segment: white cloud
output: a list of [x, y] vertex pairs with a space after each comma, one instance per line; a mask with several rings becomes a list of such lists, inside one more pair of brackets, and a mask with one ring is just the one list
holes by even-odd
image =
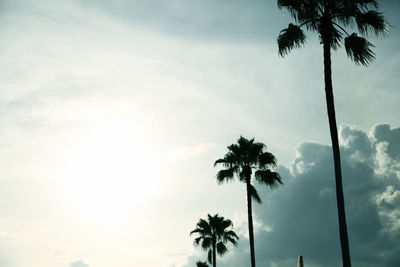
[[201, 143], [193, 145], [184, 146], [176, 148], [171, 150], [166, 153], [167, 158], [175, 159], [176, 158], [180, 159], [184, 158], [188, 158], [196, 156], [206, 152], [214, 146], [214, 144], [210, 142], [206, 143]]
[[165, 61], [163, 59], [155, 58], [149, 58], [145, 59], [145, 62], [151, 64], [163, 64]]

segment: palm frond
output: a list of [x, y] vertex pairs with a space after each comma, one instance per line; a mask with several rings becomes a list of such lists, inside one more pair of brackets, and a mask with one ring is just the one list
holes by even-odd
[[306, 41], [306, 37], [304, 33], [300, 27], [290, 23], [288, 26], [288, 28], [281, 31], [277, 39], [278, 43], [279, 51], [279, 55], [283, 57], [287, 55], [293, 48], [298, 48], [302, 46]]
[[203, 220], [205, 219], [200, 219], [198, 223], [197, 222], [196, 227], [192, 232], [191, 230], [190, 235], [195, 234], [197, 234], [202, 237], [208, 237], [212, 234], [210, 226], [207, 221]]
[[355, 15], [356, 14], [362, 12], [362, 10], [358, 4], [353, 1], [343, 0], [338, 0], [336, 6], [335, 11], [331, 14], [333, 20], [342, 23], [346, 26], [350, 26], [354, 23], [353, 19]]
[[226, 162], [224, 165], [225, 167], [229, 167], [236, 164], [240, 161], [241, 157], [240, 151], [234, 151], [236, 152], [231, 151], [227, 153], [224, 158]]
[[224, 159], [219, 159], [214, 162], [214, 167], [215, 167], [219, 164], [226, 164], [227, 163], [226, 159], [222, 158]]
[[220, 170], [217, 174], [216, 177], [218, 183], [220, 184], [224, 182], [228, 182], [234, 179], [234, 175], [237, 169], [237, 167], [232, 167], [232, 168]]
[[375, 57], [375, 53], [370, 49], [375, 46], [368, 41], [364, 38], [356, 35], [358, 34], [354, 33], [349, 36], [345, 38], [345, 47], [347, 54], [356, 64], [360, 64], [366, 66], [371, 62], [372, 62]]
[[238, 238], [228, 237], [226, 239], [228, 243], [229, 241], [232, 245], [237, 246], [238, 244], [237, 239], [240, 239], [237, 237]]
[[[378, 8], [378, 1], [376, 0], [354, 0], [351, 2], [355, 2], [358, 5], [363, 8]], [[347, 1], [349, 0], [345, 0], [343, 1]]]
[[221, 218], [223, 219], [219, 222], [218, 227], [219, 225], [218, 229], [220, 234], [223, 235], [228, 227], [232, 226], [232, 221], [228, 219], [226, 219], [222, 217]]
[[208, 256], [207, 259], [208, 257], [208, 261], [211, 265], [213, 262], [212, 256], [212, 252], [211, 248], [208, 252]]
[[298, 16], [302, 9], [301, 1], [297, 0], [278, 0], [277, 3], [278, 7], [281, 9], [286, 9], [295, 20], [299, 19], [298, 18]]
[[[225, 168], [229, 168], [236, 164], [239, 161], [240, 155], [238, 155], [234, 152], [233, 151], [229, 151], [224, 157], [224, 158], [216, 160], [214, 164], [214, 167], [218, 165], [218, 164], [222, 164]], [[231, 146], [227, 148], [229, 149]]]
[[191, 236], [193, 233], [196, 233], [200, 231], [199, 229], [196, 229], [192, 231], [190, 233]]
[[336, 6], [337, 8], [336, 12], [333, 14], [335, 19], [339, 22], [343, 23], [344, 26], [353, 26], [356, 17], [361, 14], [367, 13], [369, 12], [371, 8], [378, 8], [378, 6], [377, 1], [373, 0], [351, 0], [353, 1], [345, 0], [337, 0]]
[[209, 234], [208, 231], [205, 230], [200, 228], [196, 228], [196, 229], [190, 232], [190, 236], [191, 235], [196, 233], [200, 235], [205, 236]]
[[200, 237], [195, 238], [193, 242], [194, 245], [197, 246], [199, 245], [201, 240], [202, 240], [202, 239], [201, 235]]
[[201, 241], [201, 246], [203, 250], [206, 250], [210, 248], [212, 244], [212, 238], [208, 237], [205, 238], [204, 237], [202, 243]]
[[216, 249], [218, 254], [220, 255], [224, 255], [227, 251], [228, 250], [226, 246], [221, 242], [218, 242], [216, 245]]
[[369, 12], [362, 13], [358, 13], [355, 17], [355, 18], [359, 32], [364, 35], [368, 35], [368, 33], [373, 31], [376, 34], [374, 35], [387, 34], [389, 29], [389, 24], [386, 22], [382, 13], [372, 10], [367, 11]]
[[335, 50], [341, 47], [341, 43], [343, 39], [343, 36], [341, 32], [335, 27], [334, 28], [333, 26], [332, 31], [331, 48]]
[[207, 233], [211, 233], [211, 229], [209, 224], [206, 220], [202, 219], [199, 219], [199, 222], [197, 224], [197, 229], [198, 229], [202, 232]]
[[280, 9], [284, 9], [288, 11], [295, 21], [302, 23], [310, 20], [314, 20], [319, 14], [320, 16], [320, 1], [318, 0], [278, 0], [278, 6]]
[[251, 198], [255, 201], [260, 204], [261, 202], [262, 204], [262, 201], [259, 195], [258, 194], [258, 193], [253, 185], [249, 184], [248, 187], [249, 185], [249, 191]]
[[241, 157], [241, 149], [239, 145], [235, 144], [232, 144], [228, 146], [228, 148], [229, 152], [226, 154], [225, 158], [229, 157], [232, 161], [234, 157], [236, 161], [239, 161]]
[[317, 31], [319, 27], [320, 22], [318, 16], [317, 18], [311, 19], [303, 23], [303, 24], [306, 28], [308, 30], [313, 31]]
[[223, 235], [223, 239], [225, 242], [229, 242], [233, 244], [235, 246], [237, 246], [237, 241], [239, 238], [235, 232], [231, 230], [229, 231], [228, 231]]
[[197, 267], [208, 267], [208, 266], [207, 262], [197, 261], [196, 264]]
[[268, 152], [263, 152], [263, 153], [259, 155], [258, 160], [258, 164], [259, 168], [263, 169], [266, 167], [276, 167], [276, 159], [274, 155], [272, 153]]
[[335, 10], [342, 10], [347, 9], [347, 10], [351, 9], [356, 10], [354, 9], [361, 10], [366, 10], [372, 8], [378, 8], [378, 1], [374, 0], [336, 0], [335, 3]]
[[279, 184], [283, 184], [283, 183], [280, 176], [277, 172], [275, 172], [268, 170], [257, 170], [255, 173], [255, 175], [256, 179], [259, 183], [268, 185], [271, 189], [277, 188]]
[[225, 237], [233, 237], [237, 239], [239, 239], [239, 238], [236, 233], [232, 230], [230, 230], [225, 233]]

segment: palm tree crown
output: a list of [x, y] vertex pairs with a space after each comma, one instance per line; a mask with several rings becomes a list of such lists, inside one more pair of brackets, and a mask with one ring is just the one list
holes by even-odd
[[215, 165], [222, 164], [224, 168], [218, 172], [216, 177], [219, 184], [221, 183], [233, 180], [236, 175], [240, 181], [246, 183], [247, 197], [248, 219], [251, 263], [251, 267], [255, 267], [255, 259], [254, 238], [252, 212], [252, 199], [261, 204], [261, 199], [251, 182], [253, 170], [255, 178], [259, 183], [264, 184], [272, 188], [276, 187], [282, 183], [280, 175], [276, 172], [272, 171], [276, 166], [276, 159], [274, 155], [264, 150], [266, 146], [262, 143], [254, 142], [254, 138], [249, 140], [243, 137], [240, 137], [236, 144], [228, 145], [228, 151], [222, 159], [218, 159], [214, 164]]
[[378, 7], [378, 1], [374, 0], [278, 0], [278, 7], [287, 10], [299, 25], [289, 24], [288, 28], [281, 31], [278, 38], [279, 52], [281, 56], [287, 55], [293, 48], [300, 47], [306, 42], [306, 38], [302, 29], [304, 26], [307, 30], [316, 31], [319, 35], [321, 43], [327, 43], [332, 49], [336, 49], [342, 45], [344, 35], [344, 43], [347, 54], [356, 64], [368, 65], [374, 59], [375, 55], [372, 49], [373, 45], [364, 38], [355, 33], [349, 34], [344, 28], [356, 26], [360, 35], [365, 36], [372, 32], [377, 35], [388, 33], [389, 25], [385, 20], [382, 13], [375, 11]]
[[199, 235], [194, 240], [194, 245], [196, 246], [201, 245], [202, 250], [208, 250], [208, 261], [213, 264], [214, 267], [216, 266], [216, 253], [222, 256], [227, 252], [227, 248], [224, 244], [230, 243], [236, 247], [238, 238], [238, 237], [234, 231], [227, 229], [233, 226], [231, 220], [225, 218], [217, 214], [212, 217], [209, 213], [207, 216], [207, 220], [200, 219], [196, 226], [194, 230], [190, 232], [190, 235], [195, 234]]
[[240, 137], [236, 144], [228, 145], [228, 151], [223, 159], [219, 159], [213, 164], [215, 165], [222, 164], [224, 168], [218, 172], [216, 177], [219, 184], [232, 180], [236, 174], [240, 182], [249, 183], [251, 195], [252, 199], [260, 203], [262, 202], [255, 188], [251, 183], [252, 172], [255, 170], [255, 178], [260, 184], [265, 184], [271, 188], [276, 188], [278, 185], [283, 183], [278, 173], [270, 170], [276, 167], [276, 157], [271, 153], [264, 150], [266, 146], [262, 143], [254, 142], [254, 138], [249, 140], [243, 137]]

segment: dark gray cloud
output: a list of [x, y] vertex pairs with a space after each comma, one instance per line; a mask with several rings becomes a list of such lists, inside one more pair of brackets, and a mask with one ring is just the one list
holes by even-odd
[[[283, 167], [279, 170], [283, 177], [285, 185], [274, 191], [259, 188], [264, 201], [262, 205], [256, 205], [254, 209], [257, 218], [261, 220], [268, 230], [259, 229], [256, 233], [256, 255], [259, 266], [295, 266], [298, 254], [304, 255], [304, 260], [307, 266], [337, 266], [341, 263], [332, 157], [330, 146], [305, 141], [297, 148], [298, 153], [289, 170]], [[400, 262], [400, 245], [398, 241], [400, 237], [400, 153], [399, 149], [400, 139], [400, 128], [391, 129], [389, 125], [376, 125], [369, 134], [347, 125], [342, 125], [340, 131], [345, 197], [351, 254], [354, 266], [398, 266]], [[220, 266], [247, 266], [249, 260], [247, 239], [242, 237], [238, 248], [229, 256], [220, 260]]]
[[[82, 4], [92, 9], [94, 8], [106, 12], [115, 18], [121, 19], [137, 25], [145, 26], [157, 31], [178, 35], [182, 37], [188, 37], [200, 39], [205, 38], [210, 38], [216, 40], [223, 40], [230, 39], [239, 42], [244, 42], [258, 40], [275, 42], [277, 36], [280, 30], [285, 27], [291, 20], [289, 14], [280, 11], [277, 6], [276, 1], [254, 0], [221, 0], [217, 1], [213, 0], [205, 0], [201, 1], [191, 0], [161, 0], [133, 1], [121, 0], [119, 1], [86, 1]], [[392, 15], [390, 11], [399, 7], [398, 1], [384, 0], [380, 2], [382, 10]], [[392, 18], [397, 22], [396, 15]]]
[[[214, 39], [232, 39], [246, 41], [254, 39], [264, 39], [270, 37], [272, 32], [274, 37], [279, 27], [279, 22], [286, 20], [281, 16], [275, 2], [271, 1], [253, 0], [252, 1], [238, 0], [233, 1], [229, 0], [214, 1], [214, 0], [197, 1], [175, 0], [149, 0], [147, 1], [93, 1], [89, 2], [85, 1], [85, 5], [97, 8], [110, 14], [110, 15], [137, 25], [146, 26], [158, 31], [175, 34], [186, 37], [199, 38], [210, 37]], [[271, 20], [275, 22], [271, 24]]]
[[70, 267], [89, 267], [89, 265], [84, 262], [80, 260], [75, 262], [70, 263]]
[[[136, 1], [125, 0], [113, 1], [98, 0], [80, 1], [70, 1], [61, 5], [57, 4], [38, 7], [37, 1], [26, 0], [22, 1], [1, 1], [0, 6], [0, 14], [10, 14], [17, 13], [22, 11], [48, 17], [53, 21], [82, 24], [95, 23], [96, 17], [78, 18], [75, 16], [82, 11], [92, 14], [100, 13], [109, 15], [112, 20], [125, 22], [136, 27], [143, 27], [149, 30], [171, 34], [185, 38], [193, 38], [203, 41], [207, 39], [240, 42], [258, 41], [275, 43], [279, 31], [287, 26], [292, 20], [288, 14], [279, 10], [275, 1], [255, 0], [205, 0], [201, 1], [191, 0], [158, 0]], [[381, 10], [390, 17], [390, 23], [396, 26], [399, 20], [396, 12], [400, 7], [398, 1], [384, 0], [380, 2]], [[75, 3], [81, 7], [80, 11], [74, 8]], [[65, 11], [60, 13], [60, 7]]]

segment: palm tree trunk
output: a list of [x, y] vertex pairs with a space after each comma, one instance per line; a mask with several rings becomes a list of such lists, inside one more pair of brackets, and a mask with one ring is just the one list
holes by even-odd
[[216, 267], [216, 239], [214, 238], [212, 239], [213, 253], [212, 251], [213, 255], [213, 260], [212, 258], [213, 267]]
[[347, 229], [345, 211], [341, 169], [340, 154], [336, 121], [335, 115], [334, 100], [332, 83], [331, 58], [331, 48], [330, 43], [326, 37], [323, 43], [324, 57], [324, 72], [326, 100], [330, 131], [332, 143], [333, 155], [335, 172], [336, 190], [337, 203], [340, 238], [342, 254], [343, 266], [346, 267], [351, 267], [350, 253], [349, 248]]
[[247, 179], [246, 183], [247, 193], [247, 197], [248, 217], [249, 235], [250, 245], [251, 265], [251, 267], [255, 267], [256, 266], [255, 261], [254, 240], [253, 227], [252, 210], [252, 206], [250, 188], [250, 179]]

